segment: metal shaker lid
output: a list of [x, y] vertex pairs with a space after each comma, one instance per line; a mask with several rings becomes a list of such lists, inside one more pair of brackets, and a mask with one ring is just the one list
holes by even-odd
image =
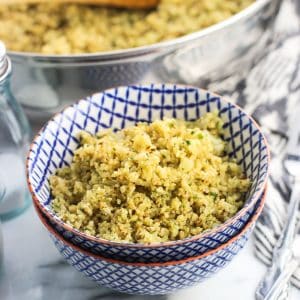
[[4, 44], [0, 39], [0, 57], [6, 54], [6, 49]]
[[3, 42], [0, 39], [0, 81], [2, 81], [6, 76], [9, 72], [9, 66], [8, 59], [6, 53], [6, 48]]
[[0, 39], [0, 70], [2, 66], [5, 59], [6, 53], [6, 49], [4, 44]]

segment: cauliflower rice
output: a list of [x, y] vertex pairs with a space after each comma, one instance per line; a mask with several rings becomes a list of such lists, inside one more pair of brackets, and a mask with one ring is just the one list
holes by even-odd
[[64, 4], [50, 3], [36, 4], [0, 5], [0, 40], [4, 41], [8, 49], [15, 51], [37, 52], [45, 54], [58, 54], [87, 53], [137, 47], [172, 39], [197, 31], [228, 18], [251, 4], [255, 0], [162, 0], [156, 9], [145, 11], [107, 8], [76, 4]]
[[157, 120], [150, 124], [141, 123], [114, 133], [110, 130], [100, 132], [94, 136], [86, 132], [80, 132], [80, 146], [75, 152], [72, 163], [67, 167], [57, 170], [56, 174], [50, 177], [50, 183], [53, 199], [52, 206], [55, 212], [66, 222], [81, 231], [94, 236], [113, 241], [139, 243], [151, 243], [177, 240], [192, 236], [219, 225], [237, 213], [244, 203], [245, 195], [251, 183], [245, 176], [237, 163], [226, 155], [227, 146], [222, 137], [222, 121], [215, 113], [209, 113], [193, 123], [172, 119]]

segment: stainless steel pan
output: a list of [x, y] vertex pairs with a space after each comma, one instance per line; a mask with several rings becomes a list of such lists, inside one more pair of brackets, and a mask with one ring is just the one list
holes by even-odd
[[265, 46], [272, 31], [272, 24], [278, 12], [281, 0], [258, 0], [249, 7], [228, 19], [211, 27], [183, 37], [169, 41], [138, 48], [118, 51], [77, 55], [56, 55], [50, 56], [21, 52], [9, 52], [13, 65], [12, 88], [15, 96], [22, 104], [31, 119], [39, 120], [47, 118], [71, 102], [96, 91], [115, 86], [135, 83], [156, 82], [164, 81], [178, 83], [185, 83], [203, 86], [209, 81], [217, 81], [235, 72], [238, 72], [257, 56]]

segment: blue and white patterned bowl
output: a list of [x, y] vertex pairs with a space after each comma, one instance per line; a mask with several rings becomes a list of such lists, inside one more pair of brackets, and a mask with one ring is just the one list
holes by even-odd
[[102, 257], [82, 249], [68, 241], [54, 229], [50, 223], [35, 205], [35, 207], [41, 220], [46, 227], [56, 247], [69, 264], [92, 280], [99, 284], [125, 293], [154, 295], [171, 293], [203, 281], [212, 276], [219, 270], [225, 267], [238, 253], [245, 245], [263, 208], [266, 192], [265, 192], [255, 206], [255, 212], [244, 227], [241, 232], [224, 244], [213, 250], [208, 251], [204, 254], [178, 261], [173, 261], [162, 263], [131, 263], [119, 261]]
[[[210, 92], [196, 88], [178, 85], [163, 84], [132, 86], [111, 89], [91, 96], [67, 108], [48, 122], [32, 143], [27, 162], [27, 169], [28, 183], [34, 202], [60, 233], [68, 240], [82, 248], [105, 257], [131, 262], [165, 262], [175, 260], [179, 260], [204, 253], [221, 245], [237, 234], [247, 222], [254, 211], [254, 208], [266, 185], [268, 174], [269, 154], [266, 142], [257, 124], [237, 106]], [[189, 120], [195, 120], [207, 112], [217, 110], [224, 122], [225, 140], [229, 142], [231, 156], [236, 158], [238, 162], [252, 181], [252, 185], [243, 208], [237, 214], [222, 225], [198, 235], [182, 240], [148, 245], [144, 244], [120, 243], [106, 240], [88, 235], [79, 231], [62, 221], [51, 209], [51, 198], [48, 181], [49, 176], [54, 173], [56, 169], [69, 164], [72, 160], [73, 152], [77, 147], [79, 142], [77, 136], [79, 131], [86, 130], [93, 134], [104, 128], [110, 128], [120, 129], [134, 124], [141, 121], [148, 122], [166, 117], [171, 117]]]

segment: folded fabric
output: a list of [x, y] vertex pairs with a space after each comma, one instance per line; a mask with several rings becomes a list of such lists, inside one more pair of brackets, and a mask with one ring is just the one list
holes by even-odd
[[[300, 106], [300, 13], [300, 0], [283, 0], [281, 10], [275, 22], [273, 36], [268, 46], [265, 50], [248, 69], [244, 69], [241, 73], [226, 79], [222, 82], [212, 83], [207, 88], [217, 91], [223, 95], [227, 95], [232, 99], [238, 99], [238, 104], [256, 119], [267, 136], [271, 149], [271, 167], [269, 189], [265, 208], [261, 217], [258, 221], [254, 236], [256, 256], [268, 266], [271, 262], [273, 249], [282, 229], [285, 219], [286, 209], [290, 194], [289, 181], [282, 164], [288, 137], [288, 129], [293, 127], [291, 115], [292, 117], [295, 106]], [[295, 287], [300, 288], [300, 267], [292, 277], [291, 282]], [[287, 293], [283, 293], [281, 299], [287, 298]]]

